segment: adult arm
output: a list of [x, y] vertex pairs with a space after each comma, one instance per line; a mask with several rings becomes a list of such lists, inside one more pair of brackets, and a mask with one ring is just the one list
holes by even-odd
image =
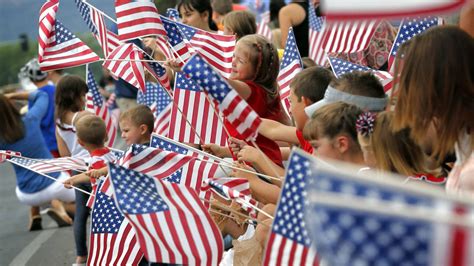
[[29, 110], [27, 114], [28, 117], [32, 117], [38, 120], [41, 120], [46, 115], [48, 108], [49, 101], [48, 94], [42, 91], [38, 91], [30, 92], [28, 95], [28, 100], [31, 104]]
[[279, 21], [281, 32], [281, 48], [285, 48], [287, 36], [288, 36], [289, 28], [296, 26], [302, 23], [306, 16], [306, 12], [299, 4], [291, 3], [279, 10]]

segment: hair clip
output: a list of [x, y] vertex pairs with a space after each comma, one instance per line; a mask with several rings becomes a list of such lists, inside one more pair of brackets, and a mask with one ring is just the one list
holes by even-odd
[[370, 136], [373, 132], [376, 115], [375, 113], [367, 112], [363, 112], [359, 117], [356, 122], [356, 128], [357, 132], [361, 134], [362, 136], [366, 137]]

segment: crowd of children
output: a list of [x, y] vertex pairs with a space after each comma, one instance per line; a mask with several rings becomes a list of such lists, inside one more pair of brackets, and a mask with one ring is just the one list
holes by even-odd
[[[233, 126], [225, 117], [223, 122], [229, 136], [228, 145], [224, 147], [209, 142], [198, 146], [205, 152], [223, 158], [232, 158], [235, 166], [230, 176], [248, 179], [252, 198], [256, 199], [264, 212], [273, 216], [279, 200], [285, 173], [285, 164], [293, 147], [297, 147], [322, 160], [341, 161], [358, 165], [360, 174], [367, 169], [396, 173], [412, 181], [422, 181], [446, 188], [447, 193], [453, 193], [474, 201], [474, 42], [473, 37], [457, 26], [439, 26], [428, 30], [402, 45], [398, 52], [391, 95], [386, 95], [381, 81], [371, 72], [356, 71], [335, 77], [327, 66], [318, 66], [307, 57], [305, 67], [290, 83], [289, 118], [280, 101], [277, 80], [280, 64], [278, 48], [284, 47], [289, 26], [293, 27], [302, 57], [308, 55], [308, 2], [295, 0], [280, 11], [280, 23], [283, 42], [277, 44], [256, 33], [256, 17], [248, 11], [229, 11], [226, 5], [221, 7], [223, 14], [213, 14], [210, 0], [182, 0], [176, 5], [183, 23], [207, 31], [217, 31], [219, 27], [226, 34], [236, 35], [237, 40], [232, 63], [232, 70], [228, 83], [262, 119], [255, 142], [246, 142]], [[104, 120], [85, 110], [87, 85], [81, 77], [70, 75], [63, 76], [55, 87], [47, 82], [45, 74], [39, 70], [29, 76], [39, 88], [38, 92], [0, 95], [0, 124], [9, 125], [0, 132], [0, 150], [15, 150], [30, 158], [49, 158], [58, 150], [58, 156], [88, 158], [89, 169], [86, 173], [59, 174], [52, 176], [64, 183], [60, 187], [53, 181], [15, 166], [17, 178], [17, 195], [20, 201], [31, 207], [32, 230], [40, 229], [39, 206], [49, 202], [52, 206], [51, 215], [62, 225], [72, 224], [72, 220], [66, 212], [74, 200], [74, 233], [76, 248], [76, 265], [87, 261], [87, 220], [90, 212], [89, 195], [62, 188], [78, 187], [93, 194], [98, 179], [107, 176], [106, 163], [118, 160], [106, 145], [107, 135]], [[229, 205], [228, 216], [212, 215], [225, 237], [232, 239], [233, 257], [225, 259], [238, 265], [262, 263], [272, 219], [260, 213], [257, 218], [257, 226], [247, 224], [233, 212], [244, 212], [236, 205], [214, 196], [219, 203]], [[138, 105], [123, 109], [118, 122], [122, 138], [128, 146], [135, 144], [149, 145], [154, 128], [154, 115], [148, 106]], [[30, 110], [23, 118], [8, 99], [28, 99]], [[177, 60], [167, 60], [166, 65], [170, 78], [182, 67]], [[32, 142], [32, 137], [41, 130], [45, 140]], [[155, 51], [154, 40], [145, 38], [144, 45]], [[51, 138], [51, 120], [55, 128], [55, 137]], [[386, 67], [385, 63], [377, 62], [378, 67]], [[267, 180], [263, 175], [276, 177]]]

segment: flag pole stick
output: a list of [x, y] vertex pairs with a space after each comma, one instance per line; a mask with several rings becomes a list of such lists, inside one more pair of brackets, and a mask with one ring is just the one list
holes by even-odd
[[137, 62], [145, 62], [156, 63], [154, 62], [163, 63], [167, 61], [148, 60], [143, 60], [145, 59], [140, 60], [132, 59], [116, 59], [110, 58], [112, 59], [106, 58], [101, 58], [97, 61], [120, 61]]
[[[63, 182], [59, 181], [59, 180], [50, 176], [25, 167], [20, 164], [9, 159], [6, 160], [11, 163], [16, 165], [34, 172], [40, 175], [50, 179], [56, 182], [63, 184]], [[81, 192], [88, 195], [92, 196], [92, 194], [91, 193], [77, 187], [73, 186], [71, 186], [72, 188]]]

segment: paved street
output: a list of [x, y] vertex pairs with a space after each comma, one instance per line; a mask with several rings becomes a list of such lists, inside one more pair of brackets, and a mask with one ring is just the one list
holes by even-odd
[[13, 169], [7, 162], [0, 164], [0, 232], [0, 265], [71, 265], [74, 260], [74, 245], [72, 227], [58, 228], [54, 222], [46, 215], [43, 215], [43, 231], [30, 232], [27, 230], [28, 224], [28, 206], [20, 204], [15, 195], [15, 177]]

